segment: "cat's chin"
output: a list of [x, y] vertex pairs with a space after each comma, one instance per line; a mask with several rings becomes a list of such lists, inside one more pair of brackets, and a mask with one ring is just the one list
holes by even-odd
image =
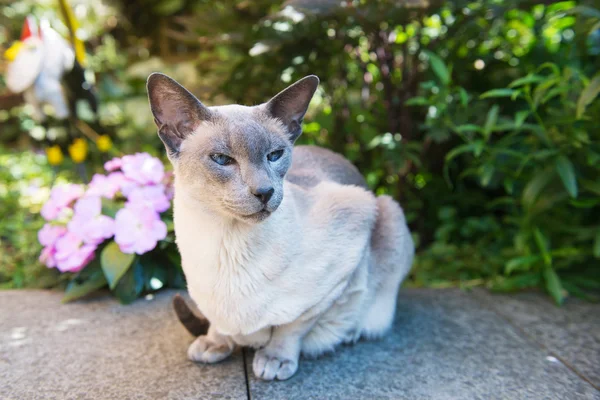
[[272, 212], [265, 209], [262, 210], [256, 213], [248, 215], [239, 215], [238, 218], [245, 222], [254, 223], [258, 223], [263, 221], [269, 217], [272, 213]]

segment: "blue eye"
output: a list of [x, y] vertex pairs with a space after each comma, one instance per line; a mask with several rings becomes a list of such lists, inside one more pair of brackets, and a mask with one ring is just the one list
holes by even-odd
[[215, 162], [220, 165], [224, 166], [232, 164], [234, 161], [234, 159], [226, 155], [220, 153], [216, 153], [209, 156]]
[[267, 157], [268, 161], [273, 162], [274, 162], [280, 159], [283, 154], [284, 150], [282, 149], [280, 150], [274, 151], [268, 154]]

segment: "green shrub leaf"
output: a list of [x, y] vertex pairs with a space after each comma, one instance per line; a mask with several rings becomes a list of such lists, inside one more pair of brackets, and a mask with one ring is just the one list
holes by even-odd
[[525, 111], [520, 111], [516, 113], [515, 118], [515, 125], [517, 128], [522, 126], [524, 122], [527, 118], [529, 116], [530, 112], [529, 110], [523, 110]]
[[428, 105], [429, 103], [428, 99], [424, 98], [426, 97], [419, 96], [418, 97], [414, 97], [407, 100], [403, 103], [407, 106], [419, 106]]
[[584, 114], [587, 107], [600, 93], [600, 72], [592, 79], [582, 92], [578, 100], [577, 105], [577, 119], [580, 119]]
[[470, 152], [476, 155], [480, 155], [483, 148], [483, 141], [475, 141], [475, 142], [464, 144], [456, 147], [446, 154], [446, 162], [450, 161], [456, 157], [461, 154]]
[[576, 179], [575, 172], [572, 162], [568, 158], [564, 156], [559, 156], [556, 160], [555, 166], [558, 173], [562, 181], [565, 188], [571, 197], [576, 198], [578, 194], [578, 188]]
[[95, 262], [87, 266], [80, 274], [68, 283], [65, 293], [61, 302], [66, 303], [81, 298], [107, 285], [107, 282], [102, 270], [96, 261]]
[[545, 78], [542, 76], [534, 74], [530, 74], [526, 76], [518, 79], [514, 81], [509, 84], [509, 88], [514, 88], [522, 86], [533, 83], [537, 83], [543, 81]]
[[561, 284], [560, 279], [554, 270], [551, 266], [546, 266], [543, 271], [543, 273], [546, 289], [553, 298], [557, 305], [561, 305], [564, 301], [564, 290]]
[[435, 74], [440, 80], [444, 85], [448, 85], [451, 81], [450, 71], [449, 70], [442, 59], [434, 53], [429, 51], [425, 51], [425, 54], [428, 56], [430, 65], [432, 69]]
[[485, 124], [483, 129], [483, 133], [486, 140], [488, 139], [491, 134], [492, 131], [496, 124], [498, 117], [499, 110], [499, 106], [498, 105], [494, 105], [488, 112]]
[[522, 271], [528, 271], [533, 265], [542, 260], [541, 256], [535, 255], [531, 255], [529, 256], [524, 256], [518, 257], [511, 259], [506, 263], [505, 268], [505, 273], [508, 275], [517, 270]]
[[117, 297], [122, 304], [129, 304], [135, 300], [142, 292], [144, 288], [144, 276], [142, 264], [136, 261], [132, 267], [128, 269], [118, 282], [114, 290]]
[[100, 259], [102, 269], [111, 289], [114, 289], [117, 285], [119, 281], [127, 271], [131, 265], [135, 257], [134, 254], [123, 254], [116, 242], [112, 241], [102, 250]]
[[537, 245], [542, 255], [542, 257], [546, 266], [550, 266], [552, 263], [552, 257], [548, 249], [547, 240], [539, 229], [540, 228], [534, 228], [534, 237]]
[[552, 179], [553, 175], [552, 171], [548, 169], [539, 170], [527, 184], [523, 190], [522, 199], [523, 204], [528, 207], [531, 207], [535, 202], [541, 192]]
[[480, 99], [493, 98], [507, 97], [511, 97], [515, 92], [515, 90], [508, 88], [503, 88], [499, 89], [495, 89], [485, 92], [484, 93], [480, 95]]

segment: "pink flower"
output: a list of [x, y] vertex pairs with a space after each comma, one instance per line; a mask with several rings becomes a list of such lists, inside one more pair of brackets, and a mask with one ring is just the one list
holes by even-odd
[[121, 169], [126, 177], [142, 185], [151, 184], [157, 184], [161, 182], [164, 176], [164, 167], [162, 163], [159, 159], [153, 157], [146, 153], [139, 153], [132, 155], [127, 155], [121, 158], [122, 164]]
[[85, 197], [80, 199], [75, 203], [74, 210], [74, 215], [68, 226], [69, 232], [78, 236], [86, 244], [96, 245], [113, 236], [115, 227], [114, 220], [107, 216], [101, 214], [101, 210], [102, 206], [100, 197]]
[[40, 243], [44, 246], [54, 246], [57, 240], [66, 233], [67, 229], [65, 228], [67, 227], [48, 224], [45, 224], [42, 229], [38, 233], [38, 239]]
[[114, 198], [115, 194], [120, 190], [120, 186], [115, 179], [110, 179], [109, 176], [104, 175], [100, 174], [95, 174], [89, 184], [86, 196], [99, 196], [104, 197], [110, 199]]
[[111, 160], [107, 161], [104, 165], [105, 170], [109, 172], [114, 171], [122, 167], [122, 162], [121, 158], [116, 157], [118, 158], [114, 158]]
[[56, 220], [64, 216], [67, 207], [75, 200], [81, 197], [84, 193], [84, 189], [82, 185], [70, 184], [57, 186], [51, 190], [50, 197], [41, 210], [42, 217], [48, 221]]
[[139, 187], [131, 191], [128, 196], [128, 204], [132, 204], [136, 207], [141, 206], [148, 206], [158, 213], [163, 212], [170, 208], [170, 202], [165, 193], [165, 189], [163, 185], [151, 186]]
[[81, 239], [75, 234], [71, 232], [68, 232], [58, 240], [56, 244], [56, 251], [54, 255], [54, 259], [56, 263], [56, 267], [62, 272], [70, 271], [71, 272], [77, 272], [87, 265], [94, 257], [94, 253], [97, 247], [96, 245], [84, 244]]
[[143, 254], [155, 248], [158, 241], [164, 239], [167, 234], [167, 228], [164, 222], [160, 220], [159, 216], [151, 207], [128, 204], [116, 214], [115, 223], [115, 241], [124, 253], [132, 253]]
[[49, 268], [57, 267], [56, 266], [56, 261], [54, 255], [55, 257], [56, 250], [54, 246], [48, 246], [50, 247], [45, 247], [43, 248], [39, 258], [39, 261], [45, 265]]
[[56, 243], [67, 231], [66, 227], [47, 224], [45, 224], [43, 228], [38, 232], [38, 240], [44, 247], [39, 257], [39, 261], [48, 267], [51, 268], [56, 266], [56, 261], [54, 256], [56, 252], [56, 248], [55, 247]]

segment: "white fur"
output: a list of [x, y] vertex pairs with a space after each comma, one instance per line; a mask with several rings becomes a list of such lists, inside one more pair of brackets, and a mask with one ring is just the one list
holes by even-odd
[[[177, 178], [175, 186], [174, 214], [178, 245], [191, 297], [212, 325], [208, 335], [198, 338], [190, 348], [190, 359], [204, 362], [217, 362], [231, 353], [230, 342], [262, 349], [257, 352], [253, 365], [255, 374], [264, 379], [287, 379], [297, 371], [299, 353], [315, 356], [331, 350], [340, 343], [356, 341], [360, 336], [380, 336], [390, 327], [395, 309], [397, 291], [412, 262], [413, 245], [400, 208], [396, 204], [395, 215], [384, 215], [391, 220], [377, 220], [382, 204], [371, 193], [359, 187], [324, 181], [307, 191], [286, 181], [284, 188], [285, 195], [279, 209], [262, 223], [248, 224], [215, 214], [187, 195]], [[389, 243], [384, 235], [374, 245], [373, 228], [391, 223], [395, 232]], [[378, 263], [391, 263], [382, 272]], [[222, 355], [214, 354], [220, 347]], [[381, 261], [382, 256], [390, 259]]]

